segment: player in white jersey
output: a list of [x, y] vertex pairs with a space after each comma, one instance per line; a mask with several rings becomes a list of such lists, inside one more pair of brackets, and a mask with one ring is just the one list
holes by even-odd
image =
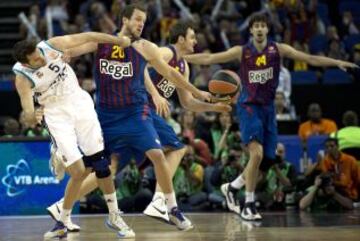
[[67, 229], [79, 232], [79, 228], [72, 224], [69, 217], [74, 203], [77, 199], [79, 189], [86, 176], [93, 170], [97, 178], [97, 182], [103, 193], [109, 209], [109, 217], [106, 222], [107, 226], [117, 231], [119, 237], [125, 238], [134, 237], [134, 233], [125, 223], [120, 216], [115, 190], [109, 167], [109, 162], [103, 154], [104, 147], [102, 133], [93, 102], [89, 94], [80, 88], [76, 75], [70, 66], [65, 61], [68, 57], [66, 51], [88, 42], [101, 43], [111, 43], [118, 44], [123, 47], [127, 47], [130, 43], [130, 39], [126, 37], [120, 38], [105, 34], [92, 32], [56, 37], [37, 44], [26, 40], [16, 43], [13, 50], [14, 57], [18, 62], [14, 65], [13, 70], [16, 75], [15, 84], [21, 100], [21, 104], [25, 114], [25, 120], [31, 127], [36, 124], [33, 95], [43, 107], [45, 122], [56, 146], [64, 157], [66, 169], [70, 176], [65, 192], [62, 212], [60, 216], [60, 221], [56, 223], [55, 227], [44, 235], [45, 238], [61, 238], [67, 236]]

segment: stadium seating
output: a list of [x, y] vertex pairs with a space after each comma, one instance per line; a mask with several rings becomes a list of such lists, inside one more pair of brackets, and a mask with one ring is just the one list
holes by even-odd
[[327, 85], [344, 84], [350, 84], [352, 83], [352, 79], [350, 75], [346, 72], [342, 70], [338, 69], [326, 69], [323, 75], [322, 82], [322, 83]]
[[313, 71], [293, 71], [295, 72], [291, 72], [292, 84], [295, 85], [311, 85], [319, 83], [315, 72]]

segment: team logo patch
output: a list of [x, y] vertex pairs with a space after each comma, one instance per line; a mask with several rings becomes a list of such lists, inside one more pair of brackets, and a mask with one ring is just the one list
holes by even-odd
[[37, 73], [36, 71], [36, 75], [38, 78], [42, 78], [44, 74], [42, 72], [38, 71]]
[[110, 75], [115, 79], [121, 79], [125, 77], [132, 77], [133, 75], [133, 67], [131, 62], [126, 62], [126, 63], [115, 61], [110, 61], [106, 59], [100, 59], [99, 63], [100, 71], [101, 74], [105, 74]]

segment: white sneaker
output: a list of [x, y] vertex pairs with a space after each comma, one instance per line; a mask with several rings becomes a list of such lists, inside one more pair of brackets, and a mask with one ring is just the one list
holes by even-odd
[[169, 217], [166, 204], [164, 198], [159, 197], [154, 200], [153, 199], [143, 212], [146, 215], [155, 218], [159, 219], [162, 221], [169, 222]]
[[[61, 200], [57, 202], [46, 208], [49, 214], [55, 221], [59, 222], [60, 220], [60, 212], [61, 214], [63, 200]], [[80, 226], [76, 225], [77, 224], [72, 223], [71, 218], [70, 218], [64, 222], [64, 224], [66, 227], [68, 232], [78, 232], [81, 230]]]
[[244, 207], [241, 213], [241, 218], [247, 221], [261, 221], [262, 219], [262, 217], [258, 212], [256, 208], [255, 202], [248, 202], [250, 203], [245, 203]]
[[67, 229], [62, 222], [56, 222], [54, 228], [44, 234], [44, 238], [45, 240], [50, 239], [59, 239], [66, 238], [67, 236]]
[[55, 146], [52, 144], [50, 149], [50, 153], [49, 166], [51, 172], [56, 179], [60, 181], [64, 178], [65, 172], [64, 159], [63, 157]]
[[120, 212], [113, 212], [109, 214], [109, 216], [105, 222], [107, 227], [113, 230], [117, 231], [118, 237], [121, 238], [125, 239], [128, 238], [133, 238], [135, 237], [135, 233], [134, 232], [124, 221], [120, 215]]
[[177, 228], [183, 231], [187, 231], [193, 229], [194, 227], [190, 220], [187, 218], [185, 216], [178, 208], [179, 207], [174, 207], [169, 214], [169, 216], [170, 222], [177, 226]]
[[229, 210], [234, 212], [238, 214], [242, 213], [241, 212], [241, 208], [240, 205], [235, 198], [235, 194], [233, 191], [229, 190], [230, 184], [231, 183], [226, 183], [222, 185], [221, 186], [221, 191], [225, 197], [226, 199], [227, 206]]

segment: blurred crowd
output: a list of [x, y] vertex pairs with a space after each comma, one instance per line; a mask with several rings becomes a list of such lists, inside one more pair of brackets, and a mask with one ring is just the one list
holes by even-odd
[[[148, 15], [143, 37], [161, 45], [166, 44], [169, 29], [180, 18], [186, 18], [192, 21], [195, 27], [198, 42], [196, 52], [217, 52], [238, 44], [244, 44], [248, 40], [247, 19], [253, 12], [260, 11], [267, 13], [272, 23], [270, 35], [271, 39], [289, 44], [302, 51], [360, 63], [360, 43], [351, 45], [346, 41], [350, 36], [359, 34], [359, 21], [355, 22], [354, 13], [350, 11], [338, 11], [340, 1], [300, 0], [185, 0], [181, 1], [159, 0], [147, 0]], [[311, 135], [332, 135], [325, 142], [325, 149], [318, 154], [319, 158], [309, 165], [304, 173], [299, 174], [293, 165], [285, 159], [286, 148], [282, 143], [278, 144], [277, 151], [279, 162], [260, 178], [256, 192], [256, 198], [259, 206], [265, 209], [280, 210], [290, 206], [313, 210], [326, 209], [351, 209], [359, 202], [360, 176], [360, 169], [356, 160], [360, 160], [360, 130], [357, 113], [349, 110], [343, 115], [343, 123], [338, 123], [340, 130], [334, 120], [323, 118], [322, 107], [317, 103], [313, 103], [308, 106], [307, 120], [298, 125], [298, 135], [304, 143]], [[188, 211], [213, 210], [225, 210], [225, 200], [220, 190], [220, 185], [234, 180], [243, 170], [248, 160], [248, 154], [241, 140], [241, 134], [238, 128], [238, 122], [231, 113], [216, 114], [212, 113], [199, 114], [179, 108], [178, 99], [172, 99], [172, 115], [166, 119], [187, 146], [187, 152], [174, 176], [174, 186], [181, 208]], [[31, 7], [27, 16], [42, 40], [52, 36], [91, 31], [113, 33], [119, 28], [121, 21], [119, 15], [127, 0], [82, 0], [77, 1], [57, 0], [40, 0]], [[135, 161], [118, 172], [115, 178], [120, 207], [124, 212], [143, 211], [151, 199], [156, 182], [153, 168], [149, 165], [136, 166]], [[299, 120], [291, 100], [291, 72], [313, 70], [320, 77], [324, 69], [310, 67], [302, 61], [284, 61], [281, 68], [280, 81], [275, 100], [278, 121]], [[24, 136], [48, 136], [46, 129], [40, 125], [34, 128], [24, 125], [20, 114], [19, 120], [7, 117], [0, 117], [0, 134], [5, 138]], [[96, 87], [92, 78], [92, 56], [89, 55], [73, 59], [71, 63], [83, 88], [93, 95]], [[191, 66], [191, 81], [198, 87], [205, 88], [213, 73], [222, 68], [237, 70], [238, 63], [234, 62], [225, 65], [201, 66]], [[104, 211], [106, 207], [100, 194], [93, 192], [82, 203], [82, 211], [87, 212]], [[24, 38], [32, 37], [25, 26], [21, 26], [21, 32]], [[313, 44], [314, 39], [318, 39], [324, 40], [323, 45]], [[244, 193], [240, 191], [238, 195], [239, 201], [243, 199]], [[354, 72], [354, 78], [360, 77], [360, 73]], [[49, 17], [52, 23], [49, 29]], [[178, 2], [184, 5], [179, 7]]]

